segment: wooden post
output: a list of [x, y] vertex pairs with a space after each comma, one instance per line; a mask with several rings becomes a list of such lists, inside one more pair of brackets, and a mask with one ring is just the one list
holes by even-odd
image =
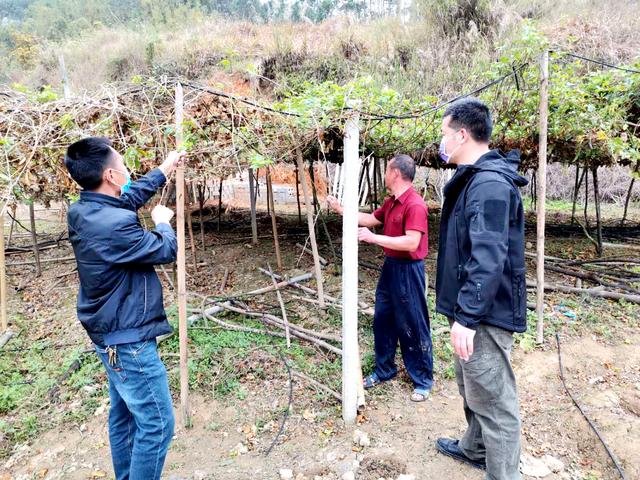
[[319, 303], [321, 308], [325, 308], [322, 273], [316, 239], [312, 208], [308, 185], [307, 184], [302, 155], [302, 151], [298, 148], [296, 151], [297, 170], [301, 172], [301, 180], [307, 217], [307, 221], [314, 262], [314, 268], [316, 280]]
[[[198, 271], [197, 264], [197, 255], [194, 238], [193, 232], [192, 219], [192, 205], [191, 201], [192, 195], [186, 194], [189, 199], [188, 207], [186, 210], [186, 214], [190, 243], [192, 252], [194, 273]], [[186, 192], [189, 192], [189, 189], [185, 188]]]
[[598, 167], [595, 165], [592, 170], [594, 193], [594, 199], [596, 214], [597, 245], [596, 246], [597, 253], [600, 258], [603, 254], [602, 221], [601, 220], [600, 197], [599, 190]]
[[15, 204], [12, 209], [14, 215], [10, 215], [11, 219], [11, 223], [8, 238], [6, 243], [6, 247], [9, 247], [12, 241], [12, 239], [14, 228], [16, 212], [16, 209]]
[[204, 201], [206, 186], [206, 176], [204, 185], [198, 184], [197, 189], [198, 198], [199, 206], [199, 212], [200, 234], [201, 240], [202, 250], [205, 251], [205, 243], [204, 226], [203, 217]]
[[300, 196], [299, 189], [300, 180], [299, 179], [299, 168], [297, 164], [296, 165], [295, 169], [296, 185], [296, 197], [298, 212], [298, 222], [301, 226], [302, 223], [301, 210]]
[[0, 324], [2, 333], [8, 331], [7, 303], [8, 305], [6, 282], [6, 271], [4, 237], [4, 209], [0, 211]]
[[272, 228], [274, 239], [276, 258], [278, 269], [282, 270], [282, 263], [279, 244], [275, 209], [274, 205], [273, 192], [271, 178], [270, 167], [266, 167], [266, 174], [267, 190], [268, 202], [270, 205], [270, 212], [272, 223]]
[[539, 131], [539, 162], [537, 172], [537, 193], [536, 198], [537, 206], [537, 258], [536, 267], [537, 271], [536, 304], [537, 320], [536, 337], [537, 343], [541, 344], [544, 340], [544, 285], [545, 279], [544, 272], [546, 208], [546, 177], [547, 155], [548, 111], [548, 69], [549, 53], [546, 49], [542, 55], [540, 67], [540, 108]]
[[359, 154], [359, 138], [358, 115], [356, 114], [346, 121], [345, 125], [343, 170], [344, 172], [343, 213], [342, 290], [343, 303], [342, 316], [342, 414], [345, 424], [355, 424], [357, 415], [359, 388], [358, 384], [361, 380], [358, 340], [358, 207], [357, 198], [358, 194]]
[[29, 204], [29, 208], [31, 231], [31, 235], [32, 239], [36, 265], [36, 270], [37, 276], [40, 276], [42, 272], [41, 269], [39, 248], [37, 239], [37, 235], [35, 221], [34, 204], [36, 200], [32, 199]]
[[257, 245], [258, 243], [257, 227], [256, 210], [256, 191], [254, 171], [253, 168], [249, 168], [249, 177], [250, 199], [251, 220], [252, 236], [252, 244]]
[[223, 177], [220, 177], [219, 192], [218, 212], [217, 223], [217, 230], [218, 234], [220, 232], [221, 220], [222, 198], [223, 188]]
[[64, 97], [67, 101], [70, 97], [70, 87], [66, 68], [63, 54], [59, 52], [58, 58], [61, 76], [62, 80], [63, 92]]
[[[186, 428], [191, 428], [191, 422], [189, 404], [188, 361], [187, 338], [188, 334], [187, 325], [186, 258], [185, 231], [185, 197], [184, 166], [179, 166], [176, 170], [176, 219], [178, 248], [177, 261], [177, 290], [179, 322], [180, 379], [180, 393], [182, 425]], [[179, 82], [176, 86], [175, 97], [176, 127], [176, 149], [178, 150], [182, 147], [183, 139], [183, 89]]]
[[628, 208], [631, 196], [632, 196], [634, 183], [635, 183], [635, 177], [632, 177], [628, 190], [625, 201], [623, 214], [622, 218], [620, 222], [620, 227], [623, 227], [627, 216]]

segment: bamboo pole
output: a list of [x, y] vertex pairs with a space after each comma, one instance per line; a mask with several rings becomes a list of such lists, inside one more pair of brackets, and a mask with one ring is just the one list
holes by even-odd
[[[191, 421], [189, 407], [188, 361], [187, 338], [187, 311], [186, 270], [185, 221], [185, 195], [184, 166], [180, 165], [176, 170], [176, 205], [177, 213], [176, 218], [178, 249], [177, 260], [177, 290], [179, 322], [180, 380], [180, 394], [182, 423], [185, 428], [191, 428]], [[176, 149], [181, 149], [183, 141], [183, 88], [178, 82], [175, 93], [176, 135]]]
[[546, 49], [541, 56], [540, 71], [541, 76], [540, 85], [540, 106], [539, 135], [539, 160], [537, 172], [537, 233], [537, 260], [536, 264], [537, 274], [536, 305], [537, 318], [536, 339], [539, 344], [544, 342], [544, 271], [546, 208], [545, 210], [546, 192], [547, 141], [548, 117], [548, 69], [549, 53]]
[[313, 213], [311, 206], [311, 201], [309, 193], [309, 189], [304, 172], [304, 166], [302, 156], [302, 152], [300, 149], [296, 149], [296, 157], [297, 167], [301, 174], [301, 181], [303, 192], [307, 217], [307, 221], [310, 241], [312, 249], [312, 253], [314, 261], [314, 268], [316, 280], [318, 297], [321, 308], [325, 308], [323, 281], [319, 254], [316, 240]]
[[266, 170], [267, 193], [268, 199], [268, 204], [270, 204], [270, 212], [272, 223], [272, 229], [273, 233], [276, 258], [278, 269], [282, 270], [282, 263], [278, 235], [276, 218], [275, 211], [271, 178], [271, 172], [270, 167], [267, 167]]
[[31, 233], [35, 258], [36, 272], [39, 277], [42, 272], [41, 267], [39, 247], [38, 245], [35, 221], [34, 201], [33, 198], [29, 204], [29, 209], [31, 229]]
[[5, 257], [4, 234], [4, 212], [0, 210], [0, 323], [2, 332], [6, 332], [8, 329], [7, 304], [8, 303], [7, 298], [6, 272]]
[[249, 178], [250, 200], [251, 219], [252, 237], [252, 244], [257, 245], [258, 243], [257, 225], [256, 210], [256, 191], [254, 171], [252, 167], [249, 170]]
[[344, 147], [344, 161], [343, 165], [344, 179], [343, 201], [344, 209], [343, 217], [342, 288], [343, 307], [342, 314], [342, 349], [343, 353], [342, 364], [342, 416], [346, 424], [355, 424], [357, 416], [358, 400], [360, 391], [358, 383], [361, 379], [358, 340], [358, 206], [359, 140], [358, 114], [356, 114], [346, 120], [345, 126]]

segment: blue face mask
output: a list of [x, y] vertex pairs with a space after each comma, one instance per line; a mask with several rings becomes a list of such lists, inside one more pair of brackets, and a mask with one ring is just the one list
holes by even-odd
[[123, 172], [119, 170], [114, 170], [125, 175], [126, 176], [126, 180], [124, 184], [120, 186], [121, 194], [125, 194], [129, 190], [132, 183], [132, 181], [129, 173], [126, 171]]
[[132, 182], [131, 178], [127, 172], [127, 179], [125, 183], [121, 187], [121, 194], [125, 194], [130, 189]]

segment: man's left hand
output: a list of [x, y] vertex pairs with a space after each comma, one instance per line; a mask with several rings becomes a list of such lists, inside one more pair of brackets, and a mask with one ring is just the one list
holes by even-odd
[[360, 227], [358, 230], [358, 240], [361, 241], [368, 243], [375, 244], [377, 243], [376, 238], [377, 240], [377, 235], [370, 231], [368, 228], [364, 227]]
[[185, 151], [176, 152], [178, 151], [171, 151], [168, 155], [164, 162], [158, 167], [163, 173], [167, 179], [168, 179], [172, 172], [180, 165], [181, 165], [186, 155]]

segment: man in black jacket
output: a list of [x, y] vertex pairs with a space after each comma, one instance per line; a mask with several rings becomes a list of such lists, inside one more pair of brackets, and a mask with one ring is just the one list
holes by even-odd
[[450, 319], [457, 383], [463, 399], [468, 429], [460, 440], [440, 438], [435, 445], [440, 452], [477, 468], [486, 469], [486, 478], [493, 480], [519, 480], [520, 436], [520, 420], [515, 378], [510, 361], [513, 333], [526, 331], [526, 296], [524, 246], [524, 213], [518, 188], [527, 184], [527, 180], [518, 174], [519, 152], [504, 153], [489, 149], [492, 125], [489, 109], [476, 98], [466, 98], [453, 103], [444, 113], [440, 154], [443, 160], [456, 165], [456, 173], [445, 187], [440, 232], [437, 271], [437, 311]]
[[88, 137], [69, 146], [64, 161], [71, 176], [82, 188], [80, 199], [69, 208], [68, 217], [69, 236], [75, 254], [80, 282], [77, 307], [78, 317], [94, 344], [107, 373], [111, 403], [109, 417], [109, 437], [116, 480], [159, 480], [174, 427], [174, 417], [166, 370], [157, 353], [156, 336], [172, 332], [164, 311], [161, 284], [153, 266], [174, 261], [177, 249], [176, 236], [170, 224], [173, 213], [170, 209], [159, 205], [151, 212], [156, 229], [148, 231], [141, 226], [137, 212], [165, 182], [184, 155], [172, 151], [162, 165], [133, 183], [122, 158], [111, 146], [107, 138]]

